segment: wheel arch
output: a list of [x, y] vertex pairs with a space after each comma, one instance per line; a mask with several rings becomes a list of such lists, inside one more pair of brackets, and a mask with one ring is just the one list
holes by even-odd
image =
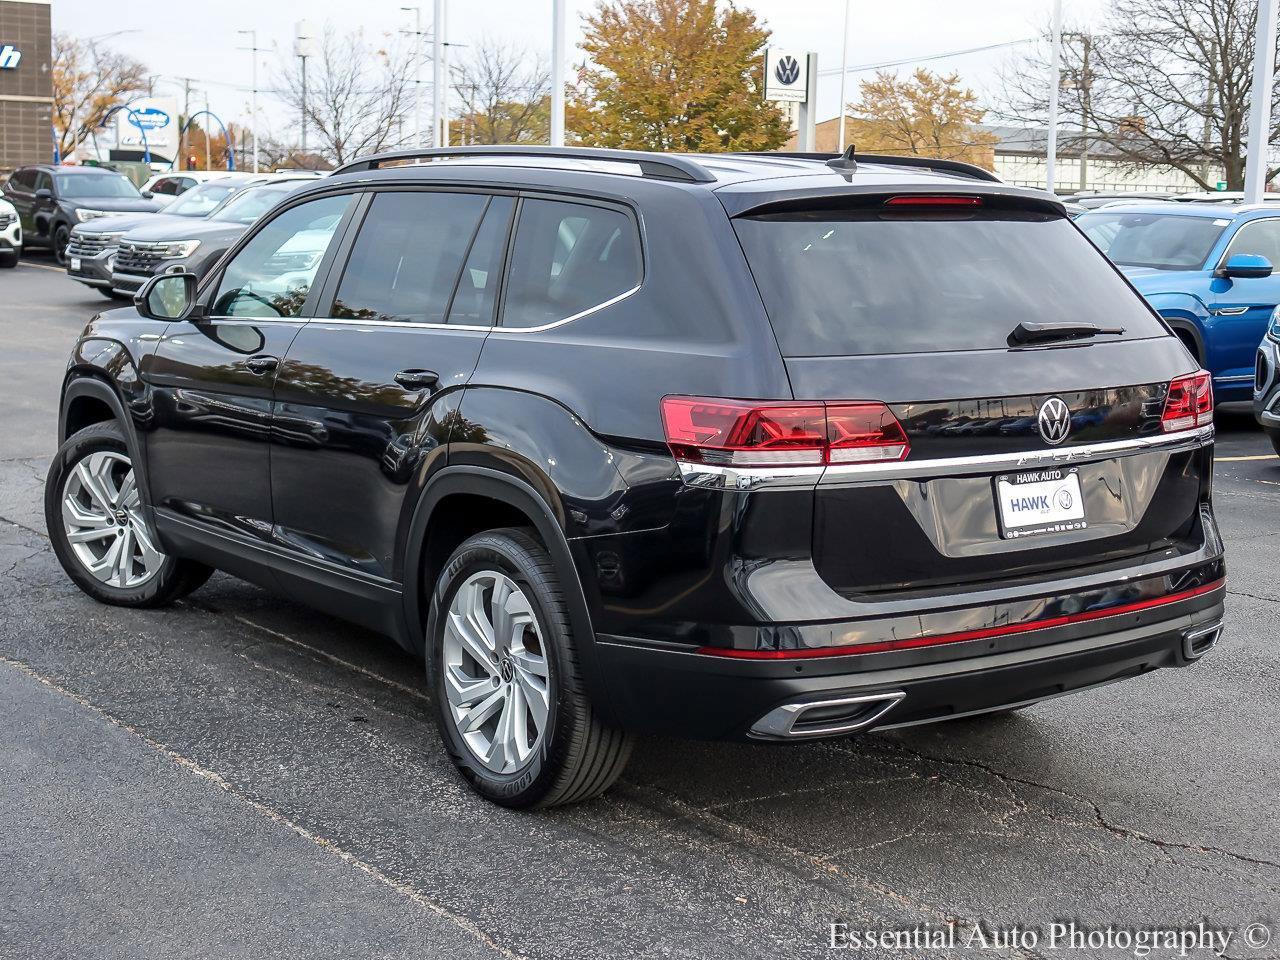
[[[449, 524], [453, 537], [466, 530], [473, 532], [515, 525], [531, 527], [550, 556], [563, 591], [577, 648], [578, 658], [594, 707], [607, 722], [612, 714], [598, 666], [593, 625], [582, 584], [561, 520], [543, 496], [527, 481], [500, 470], [476, 465], [459, 465], [444, 467], [428, 482], [415, 509], [408, 534], [403, 583], [404, 617], [412, 647], [425, 654], [426, 638], [435, 628], [430, 585], [448, 556], [441, 557], [443, 543], [432, 544], [432, 533], [439, 533], [441, 523]], [[473, 527], [448, 509], [469, 503], [495, 505], [485, 516], [483, 524]]]

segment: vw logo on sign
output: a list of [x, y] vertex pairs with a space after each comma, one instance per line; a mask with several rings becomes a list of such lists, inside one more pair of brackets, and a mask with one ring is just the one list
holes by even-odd
[[1069, 433], [1071, 425], [1071, 414], [1065, 402], [1060, 397], [1051, 397], [1040, 406], [1037, 418], [1038, 429], [1042, 437], [1047, 443], [1056, 445], [1065, 440]]
[[796, 82], [800, 74], [800, 66], [796, 59], [792, 56], [787, 55], [780, 58], [775, 68], [775, 76], [779, 83], [786, 85], [790, 85]]

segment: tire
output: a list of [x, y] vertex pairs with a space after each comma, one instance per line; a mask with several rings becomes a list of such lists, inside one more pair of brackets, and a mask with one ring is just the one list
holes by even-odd
[[[71, 436], [59, 449], [46, 478], [45, 497], [46, 525], [54, 551], [65, 572], [82, 591], [102, 603], [128, 607], [160, 607], [186, 595], [205, 582], [213, 571], [201, 563], [164, 554], [157, 548], [155, 534], [147, 527], [138, 487], [128, 481], [134, 467], [123, 432], [115, 421], [91, 425]], [[72, 534], [86, 534], [73, 544]], [[127, 560], [120, 559], [125, 550], [129, 551]]]
[[68, 259], [67, 254], [67, 247], [69, 243], [69, 228], [64, 224], [58, 226], [55, 230], [52, 240], [52, 251], [58, 265], [65, 267]]
[[1267, 431], [1267, 435], [1277, 456], [1280, 456], [1280, 431]]
[[16, 268], [19, 262], [20, 256], [18, 252], [11, 250], [0, 252], [0, 268], [9, 269]]
[[122, 300], [126, 298], [119, 293], [116, 293], [111, 287], [94, 287], [101, 295], [110, 300]]
[[[497, 804], [514, 808], [542, 808], [588, 800], [604, 792], [621, 774], [632, 749], [629, 735], [597, 721], [583, 686], [563, 591], [548, 552], [525, 529], [505, 528], [481, 533], [465, 541], [453, 554], [438, 578], [432, 594], [426, 654], [428, 682], [435, 695], [437, 722], [443, 742], [459, 772], [478, 794]], [[464, 610], [483, 618], [498, 641], [486, 641], [484, 629], [470, 634], [457, 628]], [[539, 727], [538, 689], [545, 690], [545, 713]], [[491, 629], [504, 612], [509, 629]], [[507, 599], [499, 608], [492, 598], [499, 593]]]

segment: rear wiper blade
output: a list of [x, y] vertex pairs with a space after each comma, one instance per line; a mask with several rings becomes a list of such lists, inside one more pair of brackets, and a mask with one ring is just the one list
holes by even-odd
[[1088, 322], [1032, 322], [1024, 321], [1019, 323], [1009, 335], [1008, 340], [1011, 346], [1066, 340], [1083, 339], [1101, 335], [1122, 335], [1125, 331], [1123, 327], [1105, 328]]

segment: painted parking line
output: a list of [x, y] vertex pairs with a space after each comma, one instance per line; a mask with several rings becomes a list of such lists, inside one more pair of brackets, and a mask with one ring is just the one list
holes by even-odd
[[1276, 455], [1258, 455], [1225, 457], [1218, 457], [1214, 458], [1214, 462], [1222, 463], [1260, 461], [1277, 459]]
[[65, 273], [65, 268], [47, 264], [36, 263], [24, 260], [25, 261], [21, 261], [21, 266], [29, 267], [38, 269], [54, 271], [54, 272]]

